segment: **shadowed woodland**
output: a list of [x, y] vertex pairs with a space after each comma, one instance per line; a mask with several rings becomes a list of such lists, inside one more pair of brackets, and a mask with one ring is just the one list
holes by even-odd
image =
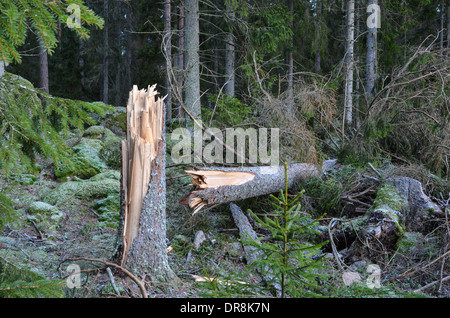
[[[103, 0], [27, 1], [9, 0], [0, 4], [0, 297], [131, 298], [296, 298], [303, 297], [446, 298], [450, 297], [450, 88], [450, 2], [446, 0], [312, 0], [252, 1], [230, 0]], [[222, 159], [229, 150], [234, 160], [209, 162], [201, 151], [196, 151], [194, 138], [187, 141], [189, 160], [180, 161], [174, 155], [180, 148], [179, 130], [202, 134], [200, 146], [225, 145], [220, 136], [231, 130], [245, 131], [278, 128], [278, 136], [269, 134], [267, 145], [279, 140], [279, 165], [269, 168], [249, 140], [214, 155]]]

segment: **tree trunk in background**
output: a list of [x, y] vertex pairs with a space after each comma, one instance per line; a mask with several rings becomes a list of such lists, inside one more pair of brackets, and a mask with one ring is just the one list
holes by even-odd
[[[183, 98], [183, 91], [182, 86], [183, 88], [184, 68], [184, 52], [185, 48], [184, 43], [184, 0], [180, 0], [179, 8], [178, 33], [178, 40], [177, 63], [177, 74], [176, 72], [177, 80], [177, 88], [180, 92], [182, 96], [179, 97]], [[180, 104], [180, 101], [177, 100], [178, 110], [177, 114], [178, 118], [183, 118], [185, 114], [183, 109]]]
[[48, 66], [48, 54], [47, 49], [44, 44], [41, 43], [39, 47], [39, 75], [40, 80], [39, 85], [41, 90], [47, 93], [49, 93], [49, 87]]
[[[287, 92], [287, 101], [286, 110], [290, 115], [293, 111], [294, 104], [293, 89], [293, 55], [292, 51], [293, 43], [291, 39], [289, 50], [287, 54], [287, 62], [288, 66], [287, 75], [287, 85], [288, 83]], [[293, 0], [287, 0], [287, 4], [289, 9], [291, 20], [290, 25], [293, 32], [293, 19], [294, 9], [293, 11], [294, 5]]]
[[162, 100], [156, 98], [155, 86], [140, 90], [135, 85], [130, 93], [127, 109], [127, 139], [122, 141], [122, 186], [121, 193], [123, 194], [122, 233], [117, 256], [120, 260], [121, 265], [131, 270], [143, 279], [149, 280], [153, 283], [174, 283], [179, 280], [168, 265], [166, 234], [166, 210], [165, 135], [164, 104]]
[[[362, 106], [360, 104], [360, 77], [359, 68], [361, 57], [360, 51], [357, 45], [354, 49], [354, 59], [356, 67], [355, 68], [357, 78], [354, 89], [355, 95], [353, 117], [353, 122], [356, 129], [360, 128], [362, 110]], [[355, 34], [357, 39], [361, 32], [361, 24], [360, 26], [361, 16], [359, 10], [355, 8]]]
[[226, 33], [225, 42], [225, 86], [224, 90], [225, 94], [231, 96], [235, 96], [235, 44], [234, 37], [232, 29], [232, 25], [234, 18], [234, 12], [232, 6], [228, 4], [227, 7], [227, 11], [228, 23], [230, 26], [230, 30]]
[[0, 61], [0, 77], [2, 77], [5, 72], [5, 68], [4, 63], [3, 61]]
[[448, 1], [447, 6], [447, 49], [450, 49], [450, 1]]
[[[373, 96], [374, 92], [375, 82], [376, 78], [377, 50], [377, 27], [372, 25], [368, 25], [367, 34], [367, 44], [366, 67], [366, 93], [369, 97], [369, 98]], [[374, 5], [378, 5], [378, 0], [368, 0], [368, 6]], [[369, 11], [369, 15], [373, 14]], [[378, 19], [375, 16], [374, 19]], [[375, 20], [371, 22], [376, 22]]]
[[103, 32], [104, 37], [103, 60], [103, 97], [102, 99], [105, 104], [108, 104], [109, 88], [108, 84], [109, 80], [109, 66], [108, 53], [109, 49], [108, 34], [108, 10], [109, 12], [108, 4], [108, 0], [104, 0], [104, 20], [105, 20]]
[[134, 44], [132, 36], [133, 26], [133, 12], [130, 4], [126, 4], [126, 17], [127, 15], [126, 24], [126, 28], [125, 32], [126, 44], [125, 67], [125, 82], [126, 91], [130, 91], [132, 89], [133, 77], [133, 73], [132, 69], [133, 65], [132, 63], [134, 54]]
[[[200, 76], [199, 53], [199, 9], [198, 0], [185, 0], [185, 23], [184, 28], [186, 56], [184, 92], [185, 92], [185, 101], [184, 103], [187, 109], [192, 116], [197, 119], [201, 119], [200, 86]], [[186, 113], [186, 123], [188, 129], [193, 130], [193, 123], [190, 117]]]
[[316, 0], [316, 43], [314, 65], [314, 71], [315, 73], [319, 73], [321, 68], [321, 39], [321, 23], [322, 5], [320, 0]]
[[168, 120], [172, 118], [172, 95], [171, 91], [172, 91], [169, 78], [169, 73], [172, 69], [172, 60], [171, 37], [171, 0], [165, 0], [164, 5], [164, 34], [163, 38], [165, 43], [164, 42], [164, 47], [166, 58], [165, 86], [166, 90], [166, 94], [167, 96], [165, 100], [166, 108], [166, 115]]
[[443, 53], [444, 46], [444, 42], [445, 20], [445, 5], [444, 1], [441, 1], [440, 8], [440, 46], [441, 56]]
[[346, 21], [346, 41], [345, 64], [345, 82], [344, 80], [345, 88], [344, 99], [345, 103], [344, 106], [345, 122], [347, 126], [352, 126], [353, 98], [353, 84], [354, 62], [354, 28], [355, 0], [347, 0], [347, 5], [346, 12], [347, 10]]

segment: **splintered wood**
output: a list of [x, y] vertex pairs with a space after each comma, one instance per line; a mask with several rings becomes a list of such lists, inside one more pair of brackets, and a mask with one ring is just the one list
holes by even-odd
[[226, 172], [222, 171], [206, 170], [188, 170], [186, 171], [191, 177], [194, 185], [200, 189], [213, 188], [220, 186], [229, 185], [240, 185], [252, 180], [255, 176], [253, 173], [236, 171]]
[[156, 84], [145, 89], [138, 90], [135, 85], [130, 93], [127, 108], [127, 139], [122, 141], [122, 184], [124, 208], [123, 221], [123, 235], [122, 233], [123, 247], [122, 264], [125, 263], [127, 254], [132, 243], [138, 234], [141, 211], [144, 197], [146, 196], [151, 178], [151, 163], [157, 155], [159, 142], [162, 138], [163, 122], [163, 99], [155, 99], [158, 92], [155, 90]]

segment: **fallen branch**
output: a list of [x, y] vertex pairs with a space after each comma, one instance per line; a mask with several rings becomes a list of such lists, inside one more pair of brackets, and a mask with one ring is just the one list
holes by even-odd
[[[257, 240], [257, 235], [247, 218], [242, 211], [236, 204], [230, 202], [230, 209], [232, 213], [233, 218], [237, 227], [238, 227], [241, 239], [244, 240], [251, 238], [254, 240]], [[243, 242], [243, 247], [246, 257], [248, 265], [249, 264], [253, 263], [259, 256], [255, 247], [248, 245]]]
[[421, 292], [426, 289], [433, 286], [434, 285], [438, 283], [441, 283], [446, 281], [450, 279], [450, 275], [443, 278], [430, 283], [423, 286], [422, 287], [415, 290], [413, 291], [416, 292]]
[[129, 271], [121, 266], [117, 264], [113, 263], [100, 259], [95, 259], [82, 257], [79, 257], [75, 258], [69, 258], [65, 260], [68, 261], [83, 261], [98, 262], [103, 264], [109, 267], [113, 267], [119, 269], [137, 284], [141, 292], [143, 298], [148, 298], [147, 291], [143, 283], [134, 275]]

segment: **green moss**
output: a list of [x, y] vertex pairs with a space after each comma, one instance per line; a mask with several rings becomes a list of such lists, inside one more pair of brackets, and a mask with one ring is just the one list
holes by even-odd
[[106, 170], [96, 175], [89, 179], [89, 181], [100, 181], [106, 179], [120, 180], [121, 179], [121, 175], [119, 171], [115, 170]]
[[104, 179], [102, 180], [98, 180], [74, 181], [63, 183], [46, 195], [42, 200], [46, 202], [55, 205], [59, 205], [65, 203], [70, 203], [71, 198], [76, 198], [86, 202], [93, 199], [104, 198], [111, 194], [116, 194], [120, 192], [120, 181], [113, 179]]
[[364, 217], [359, 217], [343, 222], [342, 223], [342, 230], [345, 232], [353, 232], [360, 233], [367, 224], [367, 219]]
[[392, 209], [399, 212], [403, 211], [408, 207], [408, 203], [405, 199], [401, 197], [396, 187], [389, 184], [385, 184], [379, 188], [376, 195], [376, 198], [373, 204], [373, 209], [379, 209], [386, 205]]
[[105, 132], [105, 127], [100, 125], [95, 125], [90, 127], [85, 130], [83, 136], [88, 137], [97, 137], [104, 134]]
[[73, 167], [63, 163], [56, 167], [54, 171], [56, 178], [63, 179], [67, 177], [72, 177], [76, 176], [82, 179], [87, 179], [97, 174], [103, 170], [106, 166], [99, 157], [99, 150], [100, 144], [91, 140], [87, 141], [89, 139], [83, 139], [79, 144], [75, 145], [72, 149], [74, 153], [74, 157], [73, 159], [74, 163]]
[[119, 137], [111, 133], [104, 136], [104, 147], [100, 150], [99, 155], [102, 160], [112, 169], [119, 169], [121, 166], [121, 144], [122, 138]]
[[423, 240], [424, 238], [422, 233], [412, 232], [404, 232], [402, 236], [397, 242], [396, 247], [397, 245], [397, 251], [400, 253], [409, 253], [416, 249]]
[[127, 122], [126, 107], [115, 107], [114, 111], [108, 113], [106, 117], [104, 118], [102, 122], [106, 128], [108, 128], [115, 132], [117, 134], [122, 135], [126, 133], [127, 126]]
[[38, 177], [36, 175], [30, 174], [17, 174], [15, 175], [11, 175], [9, 178], [13, 180], [13, 182], [21, 185], [30, 185], [34, 184]]
[[28, 214], [26, 220], [34, 222], [38, 227], [41, 231], [45, 232], [48, 239], [54, 237], [55, 231], [58, 227], [62, 218], [65, 216], [59, 209], [54, 206], [42, 201], [38, 201], [31, 204], [28, 208]]
[[106, 198], [99, 200], [94, 203], [94, 209], [98, 212], [100, 225], [101, 227], [105, 226], [113, 228], [118, 228], [119, 223], [120, 219], [120, 200], [119, 193], [109, 194]]
[[125, 133], [126, 131], [127, 119], [127, 115], [126, 113], [122, 113], [118, 115], [115, 118], [116, 125], [121, 128]]
[[401, 235], [404, 230], [404, 218], [403, 213], [406, 209], [408, 207], [408, 203], [405, 199], [401, 197], [397, 189], [393, 186], [389, 184], [385, 184], [379, 188], [377, 192], [376, 198], [371, 208], [366, 212], [369, 214], [376, 212], [381, 213], [386, 216], [390, 218], [396, 225], [398, 229], [398, 234]]

